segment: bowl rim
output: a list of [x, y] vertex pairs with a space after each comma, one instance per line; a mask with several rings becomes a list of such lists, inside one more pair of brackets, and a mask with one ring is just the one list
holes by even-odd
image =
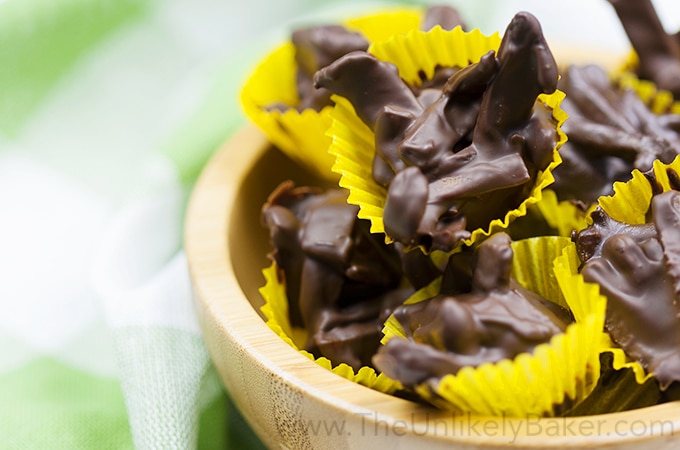
[[[370, 426], [385, 423], [387, 427], [398, 424], [398, 433], [420, 436], [465, 446], [523, 448], [614, 446], [647, 444], [657, 447], [663, 442], [670, 442], [676, 434], [680, 434], [680, 402], [672, 402], [636, 410], [599, 415], [563, 418], [535, 418], [519, 419], [500, 417], [455, 416], [447, 412], [382, 393], [349, 381], [321, 367], [295, 350], [277, 336], [257, 313], [240, 287], [229, 252], [230, 220], [241, 185], [249, 171], [271, 146], [263, 135], [254, 125], [246, 125], [220, 148], [206, 166], [193, 189], [187, 209], [184, 242], [199, 320], [211, 357], [215, 360], [219, 358], [220, 347], [212, 344], [206, 335], [208, 326], [216, 326], [217, 332], [254, 360], [268, 375], [278, 377], [309, 397], [312, 402], [341, 414], [354, 415]], [[227, 374], [216, 364], [218, 371], [229, 392], [246, 419], [262, 438], [262, 431], [252, 419], [252, 406], [240, 399], [239, 386], [230, 385]], [[448, 433], [442, 436], [428, 426], [433, 420], [446, 421], [454, 431], [459, 425], [461, 433]], [[497, 432], [461, 431], [474, 423], [481, 423], [480, 428]]]

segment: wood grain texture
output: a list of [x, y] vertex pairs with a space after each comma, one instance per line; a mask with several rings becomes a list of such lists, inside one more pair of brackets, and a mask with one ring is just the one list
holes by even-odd
[[195, 291], [195, 302], [208, 348], [220, 375], [235, 403], [264, 443], [272, 448], [301, 449], [415, 448], [423, 445], [432, 449], [549, 448], [676, 448], [680, 443], [680, 403], [672, 403], [623, 413], [563, 419], [517, 419], [458, 416], [370, 390], [326, 371], [285, 344], [266, 326], [259, 313], [260, 298], [257, 289], [263, 282], [260, 271], [266, 265], [267, 233], [259, 222], [259, 210], [266, 196], [280, 181], [290, 178], [300, 185], [315, 181], [269, 146], [263, 136], [252, 126], [247, 126], [222, 147], [208, 165], [194, 188], [187, 214], [185, 245]]

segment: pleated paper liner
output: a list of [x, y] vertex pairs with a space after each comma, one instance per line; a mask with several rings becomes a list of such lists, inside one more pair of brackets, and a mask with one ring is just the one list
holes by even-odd
[[656, 405], [663, 399], [658, 383], [653, 377], [647, 377], [643, 383], [638, 383], [635, 372], [627, 367], [616, 371], [613, 366], [614, 355], [608, 351], [600, 354], [601, 375], [596, 386], [590, 395], [580, 403], [567, 411], [562, 415], [570, 417], [605, 414], [631, 410]]
[[[653, 82], [640, 79], [635, 75], [635, 68], [638, 64], [636, 52], [631, 52], [622, 68], [610, 75], [613, 84], [625, 89], [632, 89], [650, 109], [654, 114], [664, 114], [669, 113], [680, 114], [680, 102], [675, 101], [671, 93], [657, 88]], [[558, 201], [554, 192], [547, 189], [543, 194], [543, 200], [537, 203], [536, 206], [549, 224], [559, 229], [559, 234], [567, 236], [571, 229], [579, 230], [585, 228], [587, 218], [597, 205], [592, 205], [585, 213], [568, 201]], [[641, 206], [639, 203], [646, 204], [645, 195], [634, 199], [630, 199], [633, 210], [639, 211]], [[638, 172], [632, 176], [639, 178], [645, 178]]]
[[538, 211], [538, 212], [548, 224], [556, 230], [558, 235], [568, 237], [573, 230], [579, 231], [587, 226], [587, 217], [597, 206], [596, 204], [592, 205], [589, 209], [585, 211], [568, 201], [559, 201], [555, 192], [548, 187], [543, 191], [541, 200], [534, 204], [531, 208]]
[[[594, 286], [588, 286], [564, 268], [569, 266], [569, 258], [576, 256], [574, 245], [565, 237], [539, 237], [513, 243], [513, 277], [523, 286], [554, 302], [571, 307], [576, 320], [564, 333], [554, 336], [549, 343], [537, 346], [532, 353], [523, 353], [513, 359], [464, 368], [455, 374], [448, 375], [439, 380], [431, 380], [415, 387], [415, 391], [423, 398], [441, 408], [459, 412], [493, 416], [520, 417], [519, 418], [553, 416], [585, 399], [597, 383], [600, 372], [599, 352], [606, 305], [606, 301]], [[403, 329], [393, 317], [386, 322], [384, 340], [406, 338]], [[407, 301], [412, 302], [423, 301], [439, 292], [438, 286], [434, 283]]]
[[[644, 174], [638, 170], [634, 170], [630, 181], [614, 183], [613, 188], [614, 194], [610, 196], [599, 197], [598, 203], [611, 217], [618, 221], [630, 224], [646, 224], [646, 216], [651, 204], [653, 193], [651, 184]], [[652, 168], [653, 175], [662, 193], [672, 189], [668, 174], [669, 170], [680, 174], [680, 154], [671, 164], [664, 164], [659, 161], [655, 161]]]
[[401, 384], [382, 374], [378, 374], [373, 368], [365, 366], [356, 371], [348, 365], [343, 363], [334, 366], [329, 359], [324, 357], [316, 358], [310, 353], [301, 349], [307, 338], [307, 331], [303, 329], [292, 327], [288, 315], [288, 302], [284, 284], [280, 281], [279, 270], [275, 262], [262, 272], [265, 279], [265, 285], [260, 288], [260, 293], [265, 301], [265, 305], [261, 309], [267, 320], [267, 325], [282, 339], [305, 356], [319, 365], [342, 377], [382, 392], [392, 393], [402, 388]]
[[[295, 108], [299, 101], [295, 81], [297, 67], [294, 59], [295, 49], [292, 42], [286, 42], [264, 58], [247, 79], [241, 91], [240, 102], [247, 117], [259, 127], [270, 141], [292, 159], [321, 178], [336, 181], [338, 176], [330, 170], [336, 158], [327, 153], [331, 141], [326, 132], [331, 123], [330, 112], [332, 107], [328, 106], [319, 111], [307, 109], [300, 112]], [[418, 27], [423, 14], [421, 9], [401, 8], [397, 10], [389, 10], [350, 20], [345, 23], [347, 27], [361, 33], [371, 42], [387, 39], [394, 34], [405, 33], [414, 28]], [[284, 111], [267, 109], [271, 104], [281, 104], [291, 106]]]
[[666, 90], [660, 89], [651, 81], [638, 78], [636, 72], [639, 62], [636, 52], [632, 51], [628, 55], [622, 67], [612, 75], [612, 81], [622, 87], [631, 88], [637, 93], [644, 103], [646, 103], [654, 113], [658, 114], [669, 113], [680, 114], [680, 103], [674, 99], [673, 94]]
[[570, 237], [573, 231], [578, 231], [586, 227], [589, 214], [598, 206], [596, 202], [586, 210], [569, 201], [558, 201], [556, 193], [549, 187], [542, 191], [542, 199], [528, 208], [525, 216], [518, 217], [511, 223], [506, 231], [514, 240], [518, 240], [541, 236], [557, 236]]
[[[333, 96], [336, 105], [331, 112], [333, 122], [327, 134], [333, 138], [329, 151], [336, 159], [332, 170], [340, 175], [340, 185], [350, 191], [348, 202], [359, 206], [359, 217], [370, 220], [372, 233], [384, 233], [383, 214], [387, 190], [373, 180], [371, 170], [375, 151], [374, 132], [358, 118], [350, 101], [338, 96]], [[485, 36], [478, 30], [464, 32], [459, 27], [449, 32], [436, 27], [428, 32], [414, 30], [405, 35], [394, 36], [387, 41], [371, 45], [368, 51], [379, 59], [396, 65], [402, 78], [408, 82], [417, 85], [421, 82], [420, 73], [424, 73], [430, 78], [437, 66], [463, 67], [476, 62], [490, 50], [497, 50], [500, 42], [500, 35]], [[501, 218], [493, 220], [487, 227], [472, 230], [471, 237], [460, 245], [471, 245], [495, 232], [503, 230], [517, 217], [524, 215], [529, 206], [541, 200], [543, 189], [554, 181], [552, 170], [562, 161], [557, 150], [567, 139], [561, 128], [568, 115], [559, 107], [564, 95], [560, 90], [552, 94], [539, 96], [539, 100], [551, 109], [559, 140], [553, 151], [553, 158], [548, 167], [537, 175], [531, 194], [517, 207], [509, 211]], [[390, 236], [386, 236], [386, 242], [391, 242]]]
[[[295, 78], [294, 47], [291, 42], [287, 42], [265, 58], [252, 73], [241, 90], [240, 101], [245, 114], [264, 133], [268, 140], [294, 161], [320, 178], [333, 180], [337, 178], [329, 171], [334, 159], [328, 155], [327, 151], [330, 141], [324, 134], [331, 122], [329, 115], [329, 108], [325, 108], [318, 112], [309, 108], [300, 112], [295, 107], [299, 101], [295, 85]], [[269, 110], [267, 106], [276, 103], [291, 105], [285, 111]]]

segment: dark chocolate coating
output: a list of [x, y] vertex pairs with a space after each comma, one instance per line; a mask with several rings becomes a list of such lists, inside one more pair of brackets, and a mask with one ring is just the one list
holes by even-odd
[[331, 93], [325, 89], [314, 89], [312, 79], [314, 73], [321, 68], [326, 66], [341, 56], [356, 50], [366, 50], [370, 44], [360, 33], [348, 31], [345, 27], [337, 25], [327, 25], [325, 26], [317, 26], [295, 30], [292, 34], [292, 41], [295, 47], [295, 59], [298, 69], [296, 73], [296, 86], [300, 100], [297, 107], [299, 111], [309, 108], [319, 111], [324, 107], [331, 104]]
[[[556, 306], [547, 307], [548, 301], [521, 287], [510, 276], [513, 254], [510, 244], [510, 239], [505, 233], [497, 233], [478, 246], [474, 257], [469, 291], [462, 293], [442, 292], [437, 296], [419, 303], [399, 306], [394, 310], [394, 315], [406, 332], [407, 339], [392, 338], [374, 357], [374, 363], [381, 371], [409, 386], [420, 383], [430, 378], [440, 378], [447, 374], [455, 374], [462, 368], [513, 357], [524, 352], [530, 352], [538, 345], [549, 341], [551, 337], [564, 331], [567, 323], [571, 321], [570, 315]], [[457, 269], [446, 273], [460, 275], [461, 271]], [[452, 286], [450, 282], [442, 286]]]
[[359, 118], [372, 129], [384, 106], [389, 105], [406, 112], [422, 111], [422, 107], [414, 94], [399, 76], [397, 67], [390, 63], [380, 61], [368, 53], [357, 51], [346, 55], [320, 70], [314, 75], [314, 84], [317, 88], [322, 87], [328, 89], [332, 92], [348, 99], [352, 104]]
[[639, 225], [631, 225], [617, 221], [612, 218], [599, 207], [591, 213], [592, 224], [584, 230], [574, 234], [572, 238], [576, 245], [577, 253], [582, 262], [598, 257], [602, 256], [602, 248], [608, 237], [621, 234], [629, 236], [637, 242], [643, 242], [651, 238], [656, 238], [656, 230], [653, 224]]
[[332, 190], [325, 193], [309, 188], [293, 188], [291, 181], [280, 185], [270, 196], [262, 211], [263, 222], [268, 226], [275, 250], [270, 256], [276, 261], [285, 283], [291, 323], [295, 326], [307, 328], [310, 336], [305, 348], [317, 356], [326, 356], [335, 364], [346, 363], [356, 369], [368, 364], [379, 344], [383, 322], [392, 309], [413, 292], [412, 288], [400, 289], [401, 273], [401, 260], [394, 247], [385, 246], [382, 236], [370, 234], [368, 222], [356, 218], [358, 207], [346, 203], [347, 193], [341, 190]]
[[629, 225], [616, 222], [601, 211], [595, 216], [593, 225], [575, 236], [576, 241], [583, 264], [581, 272], [587, 281], [599, 284], [601, 291], [608, 301], [605, 325], [612, 339], [633, 359], [639, 362], [658, 379], [661, 389], [666, 389], [672, 382], [680, 381], [680, 307], [677, 302], [680, 297], [680, 233], [677, 228], [680, 223], [680, 192], [669, 191], [654, 196], [652, 202], [652, 222], [644, 225]]
[[[319, 111], [325, 106], [332, 105], [331, 92], [323, 88], [315, 88], [313, 81], [314, 73], [342, 56], [353, 51], [366, 51], [370, 43], [360, 33], [351, 31], [340, 25], [321, 25], [297, 29], [292, 32], [291, 40], [295, 48], [295, 61], [297, 65], [296, 80], [296, 86], [299, 98], [297, 109], [301, 111], [309, 108]], [[449, 31], [457, 26], [465, 27], [460, 15], [456, 9], [445, 5], [435, 5], [427, 9], [421, 24], [421, 29], [428, 30], [437, 25]], [[271, 105], [270, 108], [287, 109], [286, 105]]]
[[552, 93], [557, 88], [558, 72], [555, 60], [543, 36], [540, 25], [535, 17], [527, 13], [517, 13], [506, 30], [498, 51], [498, 57], [500, 64], [499, 72], [489, 87], [482, 104], [480, 118], [484, 123], [484, 127], [479, 132], [499, 135], [494, 141], [508, 138], [508, 134], [525, 126], [532, 115], [536, 98], [540, 93]]
[[667, 34], [650, 0], [607, 0], [612, 4], [629, 39], [639, 58], [638, 74], [641, 78], [653, 81], [659, 88], [671, 91], [676, 98], [680, 96], [680, 43], [675, 36]]
[[554, 92], [558, 76], [556, 65], [544, 39], [538, 21], [529, 13], [518, 13], [508, 27], [496, 58], [493, 51], [483, 56], [479, 62], [452, 73], [437, 96], [433, 92], [438, 82], [422, 90], [410, 88], [399, 76], [397, 68], [360, 51], [344, 56], [315, 74], [315, 84], [349, 99], [361, 120], [375, 131], [376, 152], [372, 174], [378, 183], [388, 188], [383, 220], [387, 234], [406, 245], [449, 251], [470, 235], [471, 230], [482, 227], [518, 206], [531, 189], [531, 180], [549, 164], [558, 136], [549, 111], [536, 101], [539, 94]]
[[576, 200], [588, 204], [594, 203], [600, 195], [611, 195], [613, 182], [629, 180], [633, 169], [645, 171], [650, 169], [655, 159], [669, 164], [680, 151], [680, 135], [673, 126], [680, 118], [673, 114], [654, 115], [634, 91], [612, 85], [607, 74], [601, 67], [593, 65], [580, 67], [568, 66], [558, 86], [568, 95], [561, 106], [570, 115], [563, 127], [569, 138], [560, 151], [564, 162], [553, 171], [556, 180], [552, 187], [560, 200]]
[[442, 274], [441, 270], [436, 266], [430, 257], [418, 249], [407, 249], [401, 244], [395, 241], [394, 245], [401, 260], [401, 266], [402, 272], [413, 288], [417, 290], [426, 286], [431, 282]]

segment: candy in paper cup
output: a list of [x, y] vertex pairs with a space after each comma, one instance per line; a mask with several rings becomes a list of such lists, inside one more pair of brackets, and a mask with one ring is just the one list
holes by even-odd
[[[410, 84], [418, 87], [424, 79], [431, 78], [437, 68], [446, 67], [463, 68], [478, 61], [489, 51], [498, 49], [501, 39], [498, 33], [487, 36], [476, 30], [465, 32], [459, 27], [449, 31], [436, 27], [427, 32], [414, 30], [405, 35], [394, 36], [386, 41], [372, 44], [368, 51], [379, 60], [391, 63], [397, 67], [400, 77]], [[336, 95], [334, 99], [336, 105], [331, 114], [333, 120], [327, 135], [333, 138], [329, 152], [336, 158], [332, 170], [340, 175], [340, 185], [350, 191], [348, 202], [359, 206], [359, 217], [371, 221], [371, 231], [375, 233], [385, 233], [383, 217], [388, 190], [373, 179], [372, 169], [375, 152], [375, 134], [357, 115], [351, 103], [346, 99]], [[552, 159], [548, 166], [536, 176], [529, 194], [519, 205], [506, 212], [503, 216], [493, 220], [485, 227], [472, 230], [470, 238], [459, 243], [469, 246], [493, 233], [505, 230], [515, 218], [525, 215], [528, 207], [542, 199], [542, 190], [555, 181], [551, 171], [562, 162], [558, 150], [567, 138], [560, 128], [568, 116], [560, 107], [564, 95], [560, 90], [549, 95], [541, 94], [538, 98], [551, 112], [557, 135], [557, 143], [552, 152]], [[392, 238], [386, 234], [386, 242], [393, 242]], [[421, 246], [422, 251], [428, 250]]]
[[315, 358], [311, 353], [302, 349], [307, 338], [307, 331], [303, 329], [292, 327], [288, 315], [288, 301], [284, 281], [276, 263], [274, 263], [262, 271], [265, 279], [265, 285], [260, 288], [260, 293], [265, 302], [261, 309], [267, 321], [267, 325], [282, 339], [305, 356], [319, 365], [342, 377], [382, 392], [392, 393], [402, 388], [401, 384], [382, 374], [378, 374], [373, 368], [365, 366], [356, 371], [348, 365], [343, 363], [334, 366], [329, 359], [324, 357]]
[[[318, 111], [311, 109], [300, 111], [296, 108], [299, 102], [295, 79], [297, 68], [295, 61], [295, 49], [292, 42], [286, 42], [264, 58], [251, 74], [243, 86], [240, 96], [241, 105], [247, 117], [259, 127], [270, 141], [292, 159], [322, 179], [337, 181], [337, 175], [330, 170], [336, 158], [327, 153], [331, 142], [326, 132], [331, 123], [330, 112], [333, 106], [327, 106]], [[344, 25], [349, 29], [361, 33], [370, 42], [386, 39], [395, 34], [405, 33], [418, 27], [423, 14], [421, 9], [413, 8], [399, 8], [380, 12], [347, 21]], [[288, 106], [284, 109], [270, 107], [273, 105]]]
[[[580, 274], [578, 269], [581, 263], [576, 253], [575, 246], [571, 246], [556, 262], [556, 273], [559, 271], [561, 277], [565, 280], [572, 280], [564, 282], [566, 287], [578, 287], [582, 292], [586, 293], [585, 297], [595, 297], [599, 295], [599, 285], [586, 282]], [[621, 348], [617, 347], [612, 341], [608, 334], [602, 331], [599, 341], [599, 345], [601, 353], [610, 353], [612, 357], [611, 365], [614, 370], [630, 370], [635, 380], [638, 384], [642, 384], [652, 377], [639, 363], [628, 358]], [[572, 311], [575, 317], [578, 315], [583, 316], [585, 312], [579, 309], [582, 305], [578, 303]], [[606, 306], [603, 312], [603, 319], [606, 312]]]
[[[614, 183], [613, 188], [614, 194], [610, 196], [604, 196], [598, 199], [598, 203], [608, 215], [618, 221], [636, 225], [645, 223], [654, 193], [649, 179], [640, 171], [634, 170], [630, 181]], [[680, 174], [680, 155], [671, 164], [662, 163], [658, 160], [654, 162], [651, 173], [658, 192], [665, 192], [673, 189], [670, 178], [672, 173]]]
[[[652, 199], [655, 194], [677, 189], [680, 183], [680, 155], [671, 164], [664, 164], [659, 161], [655, 161], [651, 172], [646, 175], [637, 170], [632, 171], [632, 179], [626, 182], [615, 183], [613, 187], [614, 195], [602, 197], [597, 202], [607, 214], [617, 221], [635, 225], [645, 224], [651, 205]], [[604, 334], [602, 343], [603, 351], [611, 353], [613, 358], [612, 367], [617, 370], [627, 369], [632, 371], [637, 383], [642, 384], [648, 381], [654, 375], [647, 371], [640, 363], [630, 358], [608, 336]], [[575, 262], [571, 269], [574, 274], [577, 272], [578, 268]]]
[[[554, 336], [548, 343], [537, 346], [531, 353], [522, 353], [511, 360], [507, 359], [474, 367], [465, 367], [456, 373], [429, 380], [413, 388], [424, 399], [441, 408], [466, 413], [523, 418], [553, 416], [582, 401], [596, 386], [600, 372], [599, 356], [606, 302], [595, 287], [578, 281], [564, 266], [570, 267], [570, 257], [576, 257], [574, 245], [565, 237], [538, 237], [512, 243], [514, 255], [512, 276], [524, 287], [537, 293], [547, 299], [568, 307], [574, 312], [575, 322], [569, 325], [565, 332]], [[386, 323], [384, 343], [391, 339], [406, 339], [406, 335], [399, 322], [392, 318]], [[414, 295], [408, 302], [424, 301], [439, 292], [436, 282]]]

